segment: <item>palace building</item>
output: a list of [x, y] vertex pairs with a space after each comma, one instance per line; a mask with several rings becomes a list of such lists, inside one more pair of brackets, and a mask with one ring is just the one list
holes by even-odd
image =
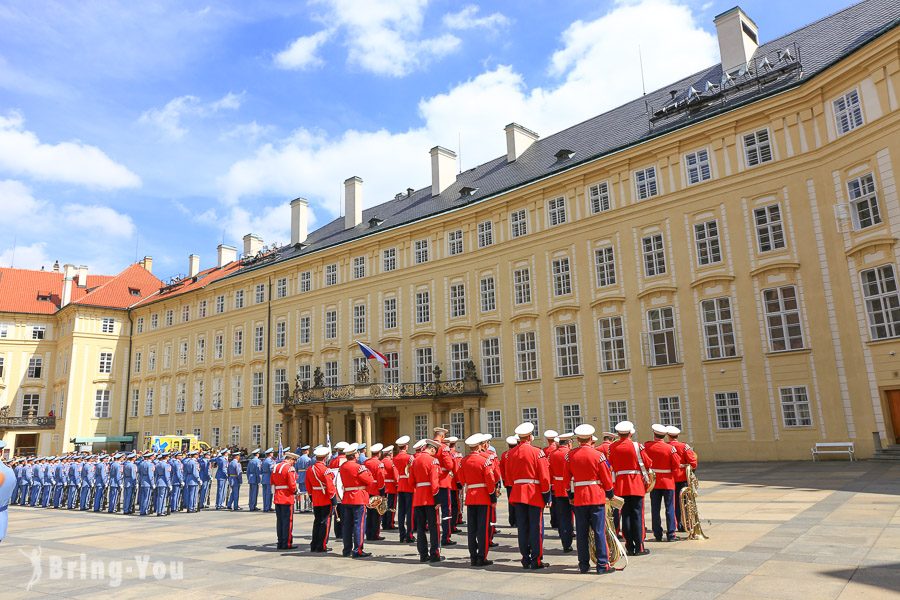
[[[126, 439], [141, 447], [150, 434], [194, 434], [213, 445], [261, 446], [345, 440], [390, 442], [401, 433], [423, 438], [439, 423], [461, 437], [479, 430], [504, 438], [522, 420], [566, 432], [586, 421], [605, 431], [622, 419], [634, 420], [645, 439], [651, 423], [675, 424], [705, 460], [803, 459], [816, 442], [852, 441], [863, 458], [900, 437], [900, 295], [898, 284], [900, 208], [893, 168], [900, 165], [900, 35], [896, 2], [868, 0], [762, 45], [756, 24], [738, 7], [715, 19], [722, 63], [546, 138], [516, 123], [505, 127], [507, 154], [459, 174], [454, 152], [438, 146], [431, 150], [431, 184], [363, 210], [363, 179], [351, 176], [345, 183], [345, 216], [309, 232], [306, 200], [291, 201], [291, 244], [271, 247], [250, 233], [240, 249], [219, 245], [215, 266], [203, 269], [192, 254], [186, 276], [104, 311], [71, 299], [39, 313], [4, 298], [0, 308], [0, 356], [10, 365], [0, 377], [0, 396], [18, 418], [40, 393], [40, 412], [58, 406], [56, 427], [39, 444], [15, 432], [14, 448], [58, 453], [80, 438]], [[363, 359], [357, 339], [387, 356], [387, 367]], [[56, 341], [30, 339], [29, 330], [48, 322]], [[43, 357], [42, 385], [24, 373], [36, 356]], [[103, 373], [102, 349], [115, 348], [112, 373]], [[102, 337], [106, 314], [116, 321], [110, 338]], [[128, 279], [142, 267], [135, 264], [117, 277]], [[2, 270], [0, 297], [10, 293]]]

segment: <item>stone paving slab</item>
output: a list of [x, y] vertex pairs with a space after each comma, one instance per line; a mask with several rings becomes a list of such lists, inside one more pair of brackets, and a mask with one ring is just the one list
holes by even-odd
[[[388, 540], [365, 544], [374, 557], [364, 560], [344, 559], [334, 552], [326, 555], [308, 553], [311, 514], [295, 514], [295, 551], [278, 551], [274, 546], [274, 514], [220, 511], [173, 515], [162, 518], [99, 514], [88, 512], [10, 507], [10, 536], [0, 544], [1, 598], [144, 598], [166, 595], [184, 599], [249, 598], [320, 598], [337, 600], [480, 599], [566, 598], [695, 599], [800, 598], [804, 600], [900, 599], [900, 465], [877, 463], [745, 463], [701, 465], [700, 510], [708, 540], [656, 544], [649, 533], [650, 556], [633, 558], [626, 569], [604, 578], [578, 574], [575, 554], [563, 554], [556, 534], [548, 526], [544, 554], [551, 567], [540, 572], [523, 571], [518, 563], [515, 531], [506, 526], [506, 503], [501, 500], [499, 547], [490, 550], [494, 565], [485, 569], [470, 569], [464, 534], [453, 536], [462, 543], [442, 550], [448, 560], [437, 565], [420, 564], [414, 546], [396, 543], [396, 531], [384, 532]], [[338, 552], [341, 544], [332, 538], [331, 545]], [[32, 565], [40, 564], [39, 578]]]

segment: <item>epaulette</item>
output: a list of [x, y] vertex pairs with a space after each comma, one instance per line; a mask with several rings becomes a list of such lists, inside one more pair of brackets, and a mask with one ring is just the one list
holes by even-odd
[[600, 462], [605, 462], [607, 459], [606, 455], [602, 452], [598, 452]]
[[685, 444], [685, 449], [690, 450], [692, 450], [691, 446], [687, 444]]
[[361, 465], [359, 467], [358, 474], [363, 472], [367, 470], [367, 469], [365, 466]]
[[546, 456], [543, 451], [544, 450], [539, 450], [539, 458], [545, 458]]
[[671, 453], [677, 453], [677, 449], [673, 446], [671, 448]]

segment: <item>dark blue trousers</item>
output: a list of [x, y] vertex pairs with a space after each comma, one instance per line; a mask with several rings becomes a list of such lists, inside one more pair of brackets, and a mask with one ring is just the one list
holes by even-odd
[[527, 567], [536, 566], [542, 563], [543, 549], [543, 507], [534, 506], [515, 502], [512, 506], [515, 513], [515, 519], [518, 532], [518, 543], [520, 552], [522, 556], [521, 563]]
[[598, 560], [597, 570], [605, 570], [608, 566], [608, 551], [605, 534], [606, 516], [606, 505], [587, 505], [574, 507], [576, 534], [576, 539], [579, 568], [582, 573], [586, 573], [590, 568], [590, 553], [588, 533], [588, 529], [594, 530], [596, 556]]
[[491, 526], [489, 517], [490, 511], [490, 505], [467, 505], [468, 547], [471, 561], [473, 565], [486, 559], [488, 552]]
[[417, 538], [417, 548], [421, 559], [431, 558], [440, 556], [442, 525], [438, 520], [438, 513], [437, 506], [429, 506], [418, 506], [414, 508]]
[[644, 495], [630, 495], [628, 496], [623, 496], [624, 504], [620, 510], [621, 527], [627, 553], [644, 551], [644, 543], [645, 529], [643, 512], [644, 508]]
[[350, 504], [342, 504], [343, 517], [342, 520], [343, 556], [358, 555], [363, 551], [366, 518], [366, 509], [365, 505]]
[[660, 511], [661, 505], [664, 505], [666, 518], [666, 535], [667, 539], [671, 539], [675, 538], [676, 521], [674, 500], [675, 494], [675, 490], [665, 489], [653, 489], [650, 493], [652, 520], [652, 528], [654, 536], [658, 542], [661, 540], [663, 534], [661, 522]]
[[441, 520], [440, 524], [442, 537], [441, 538], [442, 543], [450, 542], [453, 526], [452, 520], [451, 498], [449, 488], [440, 488], [438, 493], [435, 497], [437, 504], [440, 508], [440, 513], [439, 517]]
[[571, 549], [573, 538], [573, 516], [571, 503], [568, 496], [553, 497], [552, 509], [556, 517], [556, 526], [564, 549]]
[[410, 541], [413, 536], [413, 510], [412, 506], [413, 492], [399, 492], [397, 499], [397, 517], [399, 525], [399, 540], [402, 542]]
[[675, 505], [676, 527], [678, 531], [685, 531], [683, 517], [681, 513], [681, 507], [678, 502], [678, 498], [681, 490], [687, 486], [687, 481], [675, 482], [675, 497], [674, 501]]

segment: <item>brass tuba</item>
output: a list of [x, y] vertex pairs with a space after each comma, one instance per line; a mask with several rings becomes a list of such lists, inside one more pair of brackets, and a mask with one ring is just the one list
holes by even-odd
[[685, 472], [687, 479], [687, 485], [681, 490], [677, 499], [681, 514], [684, 528], [688, 534], [688, 540], [701, 539], [709, 539], [703, 531], [701, 526], [697, 503], [697, 499], [700, 483], [690, 466], [685, 466]]
[[383, 515], [387, 512], [388, 508], [388, 504], [385, 498], [381, 496], [370, 496], [367, 508], [371, 509], [375, 509], [379, 515]]
[[[627, 556], [624, 546], [617, 536], [614, 521], [612, 514], [612, 509], [621, 509], [624, 503], [623, 498], [615, 496], [606, 503], [606, 515], [605, 532], [607, 547], [609, 565], [613, 566], [624, 558], [627, 567]], [[594, 531], [592, 527], [588, 527], [588, 539], [590, 559], [595, 565], [599, 562], [596, 554], [596, 544]]]

